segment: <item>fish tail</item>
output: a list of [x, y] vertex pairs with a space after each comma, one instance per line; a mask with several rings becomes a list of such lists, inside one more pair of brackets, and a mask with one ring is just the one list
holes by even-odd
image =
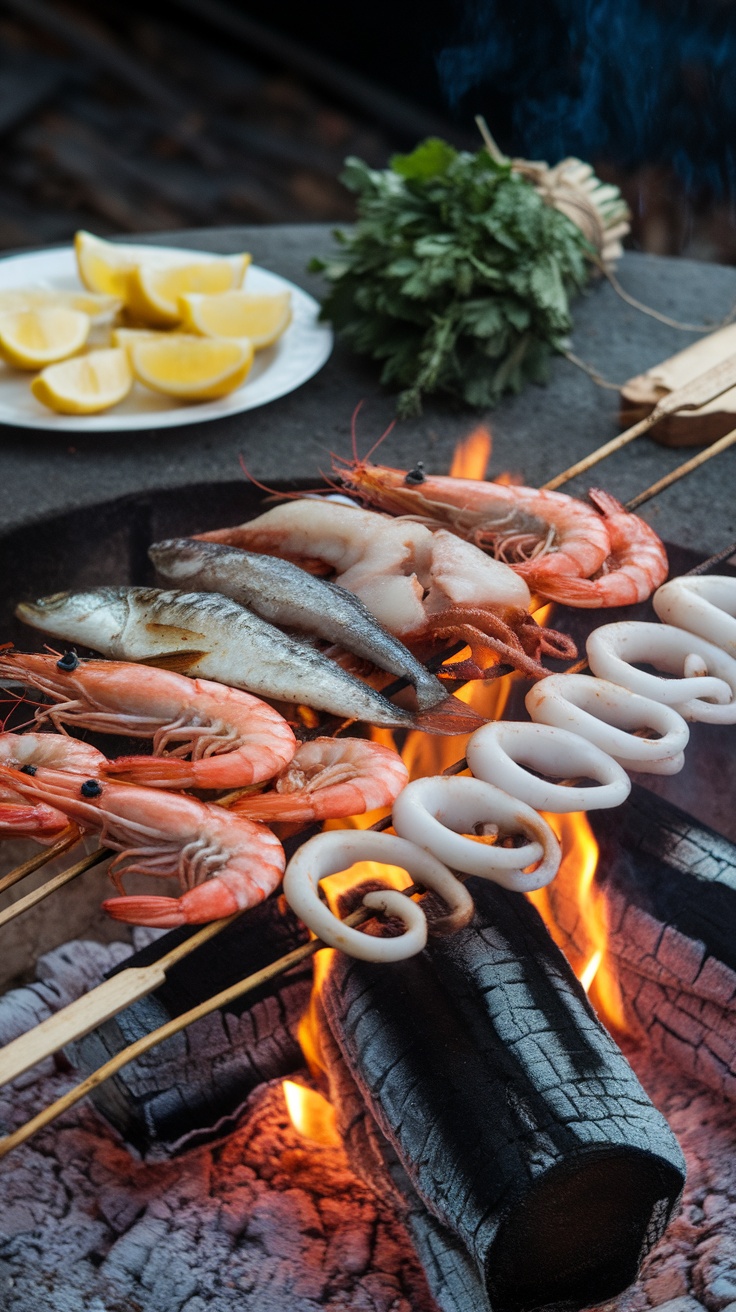
[[104, 770], [105, 775], [119, 778], [125, 782], [151, 787], [183, 788], [196, 786], [192, 762], [170, 757], [143, 756], [131, 755], [117, 758], [107, 764]]
[[470, 707], [451, 694], [440, 704], [420, 712], [413, 719], [414, 727], [430, 733], [453, 735], [469, 734], [489, 721]]

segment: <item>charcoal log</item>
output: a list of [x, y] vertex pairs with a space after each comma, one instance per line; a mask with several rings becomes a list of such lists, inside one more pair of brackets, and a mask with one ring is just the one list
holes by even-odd
[[[592, 813], [589, 818], [600, 848], [595, 887], [604, 897], [608, 932], [608, 965], [616, 980], [627, 1028], [641, 1041], [720, 1094], [736, 1099], [736, 935], [736, 845], [650, 791], [634, 784], [629, 800], [614, 813]], [[558, 939], [575, 962], [589, 958], [592, 945], [579, 904], [576, 873], [565, 865], [548, 891], [550, 907], [556, 923]]]
[[[148, 1156], [167, 1155], [211, 1138], [236, 1119], [250, 1091], [262, 1082], [291, 1073], [304, 1064], [296, 1030], [310, 998], [312, 963], [308, 961], [174, 1035], [106, 1081], [91, 1095], [98, 1108], [136, 1150]], [[86, 1075], [130, 1043], [253, 972], [260, 969], [306, 941], [307, 932], [280, 899], [273, 898], [247, 913], [194, 953], [170, 968], [163, 985], [66, 1049], [70, 1061]], [[127, 959], [107, 975], [130, 966], [150, 964], [195, 930], [175, 929]]]
[[616, 1296], [635, 1279], [642, 1259], [663, 1233], [685, 1182], [683, 1157], [667, 1123], [650, 1102], [612, 1038], [600, 1024], [570, 968], [527, 899], [478, 880], [470, 880], [477, 911], [471, 926], [449, 939], [435, 939], [424, 953], [389, 969], [334, 954], [319, 999], [320, 1032], [339, 1126], [355, 1168], [380, 1190], [401, 1201], [439, 1304], [447, 1310], [491, 1308], [496, 1312], [578, 1308]]

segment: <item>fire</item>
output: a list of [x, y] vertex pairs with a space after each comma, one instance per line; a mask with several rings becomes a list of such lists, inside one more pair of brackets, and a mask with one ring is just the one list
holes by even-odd
[[485, 478], [492, 451], [492, 436], [489, 429], [481, 425], [476, 428], [456, 446], [450, 470], [450, 476], [461, 478], [481, 480]]
[[293, 1125], [304, 1137], [324, 1146], [341, 1146], [341, 1140], [336, 1128], [334, 1108], [324, 1096], [317, 1091], [287, 1079], [283, 1081], [282, 1086], [288, 1114]]
[[[562, 863], [553, 885], [528, 895], [540, 913], [554, 939], [570, 958], [575, 973], [601, 1015], [614, 1028], [625, 1032], [627, 1026], [619, 988], [607, 954], [608, 924], [605, 900], [594, 883], [599, 853], [598, 845], [585, 812], [560, 815], [547, 814], [545, 818], [559, 838], [563, 853]], [[584, 955], [577, 955], [567, 939], [560, 936], [554, 911], [554, 900], [556, 896], [575, 899], [579, 914]]]

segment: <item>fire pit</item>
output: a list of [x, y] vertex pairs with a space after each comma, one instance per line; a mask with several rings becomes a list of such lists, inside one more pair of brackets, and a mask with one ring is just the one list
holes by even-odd
[[[22, 1152], [23, 1166], [4, 1165], [14, 1200], [6, 1221], [7, 1305], [14, 1312], [37, 1306], [61, 1308], [65, 1299], [155, 1310], [280, 1306], [287, 1296], [299, 1312], [328, 1307], [486, 1308], [524, 1309], [539, 1306], [538, 1263], [555, 1250], [561, 1276], [544, 1296], [558, 1307], [582, 1304], [587, 1288], [565, 1269], [568, 1236], [601, 1208], [592, 1172], [586, 1203], [561, 1189], [521, 1217], [514, 1258], [493, 1260], [486, 1294], [430, 1207], [418, 1201], [416, 1181], [404, 1188], [401, 1163], [386, 1148], [386, 1127], [350, 1103], [364, 1076], [344, 1060], [330, 1064], [334, 1087], [342, 1088], [339, 1121], [353, 1164], [383, 1201], [357, 1182], [337, 1144], [324, 1099], [304, 1095], [295, 1114], [303, 1136], [287, 1124], [281, 1078], [289, 1072], [308, 1086], [295, 1040], [298, 1014], [306, 996], [303, 976], [248, 1004], [218, 1037], [212, 1029], [192, 1031], [175, 1052], [138, 1067], [128, 1085], [109, 1086], [107, 1112], [150, 1159], [137, 1164], [88, 1108], [78, 1108]], [[624, 1043], [642, 1080], [684, 1144], [692, 1170], [683, 1212], [646, 1264], [640, 1283], [615, 1306], [635, 1312], [690, 1294], [715, 1312], [736, 1298], [731, 1248], [736, 1221], [721, 1201], [734, 1189], [727, 1162], [731, 1118], [716, 1095], [703, 1089], [703, 1069], [680, 1062], [676, 1043], [650, 1047], [645, 1021]], [[19, 597], [82, 584], [149, 580], [145, 549], [156, 538], [245, 518], [261, 501], [245, 484], [224, 482], [133, 496], [23, 528], [7, 542], [14, 569], [6, 573], [0, 602], [7, 638], [33, 645], [9, 617]], [[22, 919], [25, 941], [7, 962], [9, 979], [30, 967], [38, 953], [77, 935], [99, 934], [99, 873], [77, 882], [63, 924], [52, 903]], [[652, 1138], [636, 1150], [660, 1153], [656, 1186], [641, 1172], [609, 1173], [602, 1188], [632, 1195], [633, 1214], [656, 1217], [658, 1233], [679, 1192], [678, 1163], [665, 1135], [658, 1150]], [[70, 997], [69, 955], [63, 951], [43, 960], [43, 982], [10, 999], [39, 1017]], [[622, 949], [601, 947], [560, 912], [556, 931], [569, 947], [576, 967], [591, 977], [606, 953], [623, 961], [620, 987], [624, 1004], [642, 993], [627, 993], [625, 969], [637, 973]], [[180, 1142], [172, 1089], [185, 1104], [203, 1071], [206, 1101], [216, 1086], [215, 1114], [205, 1136]], [[41, 1088], [27, 1076], [13, 1098], [3, 1093], [8, 1119], [18, 1123], [73, 1080], [61, 1064]], [[707, 783], [687, 809], [710, 818], [726, 805], [727, 781], [719, 777], [719, 794]], [[536, 1112], [512, 1099], [505, 1111], [527, 1133], [531, 1175], [538, 1169], [532, 1132]], [[124, 949], [112, 947], [92, 952], [85, 974], [89, 982], [120, 965]], [[611, 1268], [622, 1259], [631, 1279], [638, 1254], [624, 1255], [632, 1235], [610, 1231]], [[326, 1048], [335, 1037], [335, 1007], [349, 985], [339, 979], [320, 1004], [333, 1015], [321, 1035]], [[689, 749], [688, 770], [707, 781], [712, 740]], [[189, 1150], [176, 1158], [150, 1161], [152, 1134], [165, 1123], [167, 1151]], [[175, 999], [155, 996], [159, 1016], [177, 1005]], [[566, 1006], [578, 1006], [588, 1015], [582, 995], [573, 988]], [[678, 959], [693, 973], [692, 956], [680, 943]], [[124, 1119], [137, 1096], [136, 1133]], [[486, 1116], [500, 1121], [496, 1096], [490, 1098]], [[48, 1243], [48, 1257], [38, 1263], [31, 1248]], [[249, 1083], [241, 1055], [255, 1051]], [[42, 1270], [55, 1288], [38, 1297]], [[407, 1233], [420, 1253], [429, 1285], [417, 1265]], [[53, 1195], [52, 1181], [57, 1172], [66, 1202]], [[228, 1083], [241, 1089], [240, 1104], [228, 1100]], [[676, 955], [661, 953], [661, 965], [672, 972]], [[598, 1004], [604, 966], [592, 988]], [[136, 1032], [121, 1020], [123, 1042]], [[588, 1296], [604, 1297], [605, 1285], [595, 1285]], [[659, 1068], [663, 1055], [671, 1064], [668, 1076]], [[706, 1124], [713, 1154], [702, 1144]], [[487, 912], [493, 922], [501, 915], [500, 905]], [[612, 1274], [609, 1293], [622, 1286]], [[253, 1089], [244, 1111], [241, 1095]], [[398, 1208], [408, 1231], [395, 1219]]]

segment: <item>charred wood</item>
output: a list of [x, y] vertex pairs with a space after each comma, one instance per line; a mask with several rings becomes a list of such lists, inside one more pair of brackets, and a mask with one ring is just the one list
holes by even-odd
[[[99, 1087], [91, 1097], [99, 1109], [137, 1150], [148, 1155], [174, 1152], [219, 1134], [236, 1121], [250, 1092], [258, 1085], [298, 1069], [304, 1061], [297, 1039], [297, 1026], [308, 1002], [313, 977], [310, 960], [228, 1007], [194, 1023], [189, 1029], [167, 1040]], [[306, 930], [276, 899], [269, 899], [169, 970], [165, 984], [66, 1050], [73, 1065], [86, 1075], [133, 1041], [288, 952], [306, 939]], [[183, 928], [164, 935], [110, 971], [110, 975], [129, 966], [150, 964], [193, 931]]]
[[402, 1208], [422, 1250], [435, 1297], [448, 1309], [461, 1305], [512, 1312], [544, 1308], [577, 1308], [615, 1296], [635, 1279], [641, 1261], [664, 1231], [682, 1190], [684, 1166], [680, 1150], [664, 1119], [651, 1104], [622, 1054], [597, 1020], [583, 992], [533, 907], [523, 898], [474, 879], [477, 915], [469, 928], [391, 970], [334, 955], [317, 1005], [339, 1125], [354, 1167]]
[[[689, 1074], [727, 1097], [736, 1098], [736, 945], [733, 929], [736, 913], [736, 845], [644, 788], [635, 785], [627, 802], [614, 813], [592, 813], [590, 820], [601, 848], [595, 885], [604, 898], [608, 930], [608, 957], [617, 981], [626, 1022], [632, 1033], [662, 1055], [674, 1061]], [[549, 888], [549, 902], [561, 939], [575, 961], [584, 961], [591, 947], [579, 906], [573, 872], [564, 870]]]

